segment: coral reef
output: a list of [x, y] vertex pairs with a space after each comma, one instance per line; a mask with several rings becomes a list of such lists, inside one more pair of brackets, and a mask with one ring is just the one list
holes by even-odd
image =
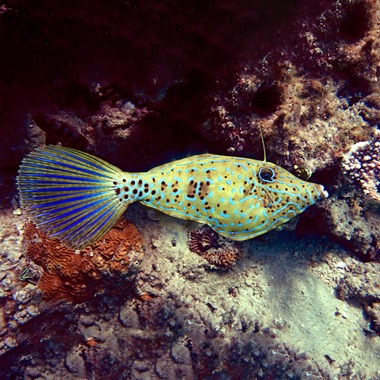
[[[334, 288], [347, 275], [347, 280], [354, 271], [353, 260], [342, 247], [332, 245], [328, 238], [314, 237], [295, 238], [294, 234], [284, 231], [239, 244], [239, 250], [245, 255], [229, 270], [210, 270], [203, 257], [189, 251], [185, 225], [176, 231], [162, 227], [155, 218], [147, 218], [148, 211], [138, 204], [128, 210], [128, 217], [134, 221], [143, 235], [145, 251], [132, 293], [127, 283], [121, 283], [117, 273], [109, 278], [106, 291], [89, 298], [85, 303], [73, 305], [62, 303], [52, 305], [41, 303], [36, 286], [19, 278], [29, 275], [22, 270], [27, 266], [34, 270], [33, 263], [28, 264], [22, 253], [21, 237], [25, 218], [17, 213], [0, 214], [0, 224], [6, 228], [2, 233], [2, 246], [7, 254], [0, 256], [1, 267], [8, 270], [0, 275], [3, 327], [0, 333], [0, 373], [4, 379], [19, 378], [115, 378], [138, 379], [216, 377], [262, 378], [271, 377], [275, 379], [352, 377], [373, 378], [380, 375], [377, 355], [380, 342], [372, 339], [360, 308], [334, 296]], [[376, 302], [374, 298], [369, 306], [375, 314]], [[213, 243], [213, 239], [206, 238], [205, 249]], [[375, 267], [368, 281], [374, 281]], [[368, 291], [373, 293], [376, 289], [368, 287]], [[374, 324], [375, 316], [369, 323]]]
[[[152, 117], [153, 112], [148, 110], [144, 107], [138, 107], [128, 101], [107, 99], [100, 103], [98, 112], [97, 112], [86, 117], [69, 111], [60, 111], [53, 113], [39, 113], [31, 115], [31, 120], [34, 124], [34, 129], [41, 132], [34, 132], [35, 136], [39, 136], [46, 131], [50, 132], [43, 139], [39, 138], [31, 139], [29, 146], [30, 149], [34, 148], [43, 144], [55, 144], [60, 143], [63, 139], [69, 146], [95, 153], [102, 156], [112, 156], [115, 164], [122, 167], [126, 166], [124, 158], [132, 151], [137, 155], [145, 153], [140, 152], [141, 139], [141, 135], [145, 135], [145, 139], [158, 138], [157, 136], [152, 136], [151, 132], [147, 129], [148, 119]], [[140, 166], [144, 168], [139, 160], [135, 158], [130, 161], [129, 166], [135, 170]]]
[[322, 206], [324, 210], [323, 217], [323, 222], [320, 223], [327, 232], [350, 249], [355, 254], [366, 261], [375, 260], [379, 260], [380, 238], [380, 216], [379, 211], [375, 208], [368, 208], [362, 198], [363, 194], [361, 189], [352, 189], [348, 192], [345, 192], [341, 195], [336, 195], [332, 197]]
[[[279, 34], [275, 41], [259, 43], [260, 48], [247, 57], [232, 83], [220, 82], [213, 95], [212, 114], [204, 125], [203, 134], [206, 139], [216, 140], [231, 153], [262, 158], [262, 151], [257, 149], [260, 145], [259, 127], [263, 130], [270, 160], [293, 171], [295, 167], [301, 168], [310, 174], [334, 165], [354, 143], [370, 137], [373, 132], [370, 127], [376, 125], [380, 119], [377, 82], [378, 78], [379, 44], [379, 30], [377, 24], [378, 5], [373, 1], [359, 1], [351, 5], [333, 1], [330, 5], [319, 3], [324, 9], [320, 14], [308, 4], [299, 7], [286, 33]], [[355, 32], [347, 27], [348, 18], [359, 25]], [[355, 37], [347, 38], [348, 29]], [[308, 24], [314, 18], [313, 25]], [[331, 28], [333, 24], [338, 28]]]
[[77, 253], [55, 239], [50, 239], [42, 232], [37, 229], [32, 222], [28, 223], [25, 229], [23, 241], [26, 257], [43, 268], [43, 273], [38, 282], [38, 288], [42, 291], [43, 299], [50, 302], [66, 301], [75, 303], [82, 302], [94, 296], [96, 292], [102, 291], [107, 285], [105, 277], [115, 278], [129, 274], [134, 271], [136, 263], [141, 260], [143, 254], [142, 245], [142, 238], [134, 225], [122, 218], [110, 232], [97, 242]]
[[379, 158], [380, 148], [380, 130], [374, 130], [372, 139], [354, 144], [348, 152], [343, 157], [338, 178], [340, 185], [339, 189], [325, 204], [321, 206], [324, 210], [324, 228], [331, 234], [336, 237], [354, 252], [367, 261], [372, 260], [379, 260], [380, 244], [380, 166]]
[[[244, 2], [222, 2], [210, 8], [183, 3], [183, 12], [177, 12], [169, 4], [149, 2], [135, 5], [114, 0], [107, 5], [94, 2], [90, 17], [83, 16], [90, 10], [80, 3], [62, 10], [58, 2], [52, 1], [47, 7], [35, 8], [24, 0], [13, 6], [4, 6], [0, 16], [5, 33], [1, 41], [1, 56], [7, 57], [1, 73], [0, 91], [7, 94], [7, 112], [3, 113], [0, 120], [8, 146], [3, 165], [17, 165], [27, 146], [21, 142], [23, 138], [30, 140], [29, 123], [25, 123], [24, 114], [31, 114], [43, 130], [49, 142], [64, 142], [78, 148], [89, 145], [91, 151], [102, 154], [108, 160], [116, 152], [135, 165], [139, 164], [135, 156], [145, 155], [148, 163], [154, 163], [158, 154], [167, 149], [182, 149], [198, 142], [217, 153], [228, 151], [260, 158], [258, 125], [263, 128], [271, 160], [290, 169], [295, 165], [305, 168], [311, 173], [334, 163], [335, 159], [341, 156], [351, 140], [356, 143], [362, 133], [369, 135], [365, 127], [379, 122], [379, 110], [376, 93], [379, 34], [377, 23], [378, 3], [373, 0], [350, 2], [314, 0], [305, 4], [276, 4], [258, 0], [248, 10]], [[39, 67], [41, 75], [31, 75], [34, 67]], [[69, 22], [71, 34], [60, 33], [61, 29], [66, 30]], [[20, 127], [11, 134], [5, 133], [13, 129], [16, 122]], [[24, 99], [23, 105], [12, 106], [20, 98]], [[25, 33], [30, 36], [27, 44], [21, 37]], [[141, 143], [149, 148], [142, 150]], [[201, 25], [192, 20], [202, 20]]]
[[364, 194], [368, 197], [370, 201], [377, 204], [380, 209], [380, 130], [375, 130], [372, 140], [354, 144], [349, 151], [343, 158], [342, 163], [343, 174], [356, 182], [361, 188]]
[[[237, 79], [237, 83], [228, 95], [224, 92], [216, 95], [216, 104], [213, 108], [214, 115], [205, 125], [205, 134], [207, 138], [216, 138], [220, 140], [225, 140], [224, 145], [231, 154], [238, 154], [244, 156], [252, 156], [263, 159], [262, 149], [256, 150], [260, 145], [260, 128], [263, 132], [267, 148], [269, 159], [299, 175], [297, 167], [308, 173], [307, 177], [317, 171], [333, 165], [349, 148], [352, 143], [371, 135], [369, 130], [361, 117], [362, 105], [350, 107], [345, 98], [339, 97], [338, 93], [343, 83], [332, 83], [331, 79], [322, 78], [318, 80], [309, 80], [299, 73], [296, 68], [289, 64], [283, 63], [283, 67], [276, 68], [283, 74], [276, 80], [276, 88], [266, 88], [263, 84], [264, 79], [260, 79], [256, 73], [242, 73], [242, 77]], [[278, 102], [273, 108], [263, 114], [255, 110], [255, 98], [261, 99], [265, 95], [260, 92], [269, 92], [270, 102]], [[242, 110], [242, 104], [249, 102], [247, 106]], [[217, 129], [210, 127], [214, 125], [220, 125]]]
[[230, 241], [227, 239], [220, 236], [210, 228], [206, 226], [204, 226], [189, 232], [188, 243], [189, 250], [196, 253], [205, 259], [213, 267], [225, 270], [231, 267], [242, 255], [238, 247], [238, 243]]
[[[69, 2], [64, 8], [60, 1], [34, 2], [19, 0], [0, 4], [0, 130], [1, 138], [0, 187], [0, 377], [4, 379], [109, 378], [134, 379], [182, 378], [333, 379], [380, 379], [378, 269], [380, 233], [376, 156], [380, 115], [379, 87], [380, 37], [378, 0], [251, 1], [188, 2], [122, 1]], [[268, 160], [326, 187], [331, 197], [302, 215], [295, 231], [274, 232], [234, 247], [243, 255], [229, 270], [211, 270], [204, 256], [227, 246], [207, 233], [194, 237], [189, 249], [186, 229], [172, 233], [163, 228], [139, 205], [130, 206], [127, 212], [144, 237], [144, 257], [133, 290], [110, 241], [89, 252], [74, 253], [51, 248], [49, 261], [35, 253], [41, 267], [25, 257], [22, 239], [26, 216], [18, 209], [14, 180], [21, 158], [34, 147], [50, 143], [85, 149], [128, 171], [145, 170], [188, 153], [206, 152], [263, 158], [259, 127], [263, 131]], [[52, 286], [52, 298], [56, 288], [75, 304], [41, 302], [41, 284]], [[68, 278], [75, 270], [86, 287]], [[132, 249], [128, 254], [128, 267], [133, 271]], [[70, 259], [76, 265], [68, 269], [65, 259]], [[32, 232], [37, 241], [44, 237]]]

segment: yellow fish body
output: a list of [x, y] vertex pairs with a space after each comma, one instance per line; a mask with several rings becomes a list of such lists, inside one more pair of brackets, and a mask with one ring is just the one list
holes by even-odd
[[168, 163], [143, 173], [134, 173], [124, 172], [112, 165], [94, 156], [74, 149], [54, 146], [48, 146], [33, 152], [23, 160], [17, 180], [22, 206], [26, 208], [36, 225], [50, 236], [59, 238], [74, 248], [80, 249], [96, 241], [109, 231], [130, 204], [137, 201], [171, 216], [208, 225], [223, 236], [235, 240], [247, 240], [272, 230], [302, 212], [317, 201], [328, 196], [322, 185], [301, 180], [279, 166], [268, 162], [243, 158], [207, 154], [197, 155]]

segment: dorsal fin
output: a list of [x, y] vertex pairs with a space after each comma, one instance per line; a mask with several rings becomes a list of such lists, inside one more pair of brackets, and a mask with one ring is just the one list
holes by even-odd
[[259, 126], [260, 134], [261, 139], [263, 148], [264, 157], [263, 162], [266, 162], [266, 151], [265, 146], [264, 139], [262, 131], [261, 126]]

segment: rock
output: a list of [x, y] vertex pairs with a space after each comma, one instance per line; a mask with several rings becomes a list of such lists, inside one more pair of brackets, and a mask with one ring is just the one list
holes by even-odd
[[33, 294], [33, 292], [29, 289], [22, 289], [13, 294], [13, 298], [17, 303], [22, 304], [26, 304], [30, 301]]
[[162, 357], [158, 359], [157, 360], [155, 367], [156, 372], [160, 379], [175, 379], [176, 377], [175, 371], [173, 363], [171, 359], [167, 357]]
[[380, 263], [358, 263], [355, 267], [351, 268], [352, 275], [347, 275], [338, 283], [338, 293], [341, 299], [346, 299], [354, 298], [362, 303], [376, 302], [380, 302], [380, 281], [379, 279]]
[[69, 370], [69, 371], [73, 373], [77, 376], [82, 378], [86, 378], [86, 370], [85, 363], [82, 356], [80, 354], [78, 347], [74, 347], [66, 356], [65, 361], [66, 366]]
[[124, 326], [129, 328], [138, 329], [140, 328], [140, 324], [138, 315], [131, 307], [131, 305], [128, 301], [121, 309], [119, 315], [120, 320]]
[[172, 346], [171, 353], [171, 354], [175, 362], [177, 363], [189, 365], [191, 364], [191, 358], [189, 350], [185, 345], [184, 342], [177, 342]]

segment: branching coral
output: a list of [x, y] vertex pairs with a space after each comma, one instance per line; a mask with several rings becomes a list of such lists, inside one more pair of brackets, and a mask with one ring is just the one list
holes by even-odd
[[228, 269], [242, 256], [236, 245], [237, 243], [228, 241], [209, 228], [205, 226], [189, 233], [189, 237], [188, 246], [191, 251], [198, 254], [208, 261], [210, 265], [219, 269]]
[[361, 142], [353, 145], [349, 152], [344, 157], [342, 163], [343, 173], [360, 185], [364, 194], [372, 200], [380, 205], [380, 131], [376, 130], [372, 139], [372, 140], [365, 142]]
[[[142, 248], [142, 237], [133, 224], [123, 219], [99, 241], [77, 253], [55, 239], [50, 239], [35, 227], [33, 223], [27, 224], [24, 234], [25, 255], [31, 260], [43, 268], [43, 273], [38, 283], [45, 300], [54, 302], [63, 300], [76, 303], [84, 301], [104, 288], [104, 283], [100, 280], [107, 275], [113, 277], [120, 274], [125, 275], [129, 273], [136, 260], [141, 259], [143, 253]], [[133, 263], [131, 258], [133, 255]]]

